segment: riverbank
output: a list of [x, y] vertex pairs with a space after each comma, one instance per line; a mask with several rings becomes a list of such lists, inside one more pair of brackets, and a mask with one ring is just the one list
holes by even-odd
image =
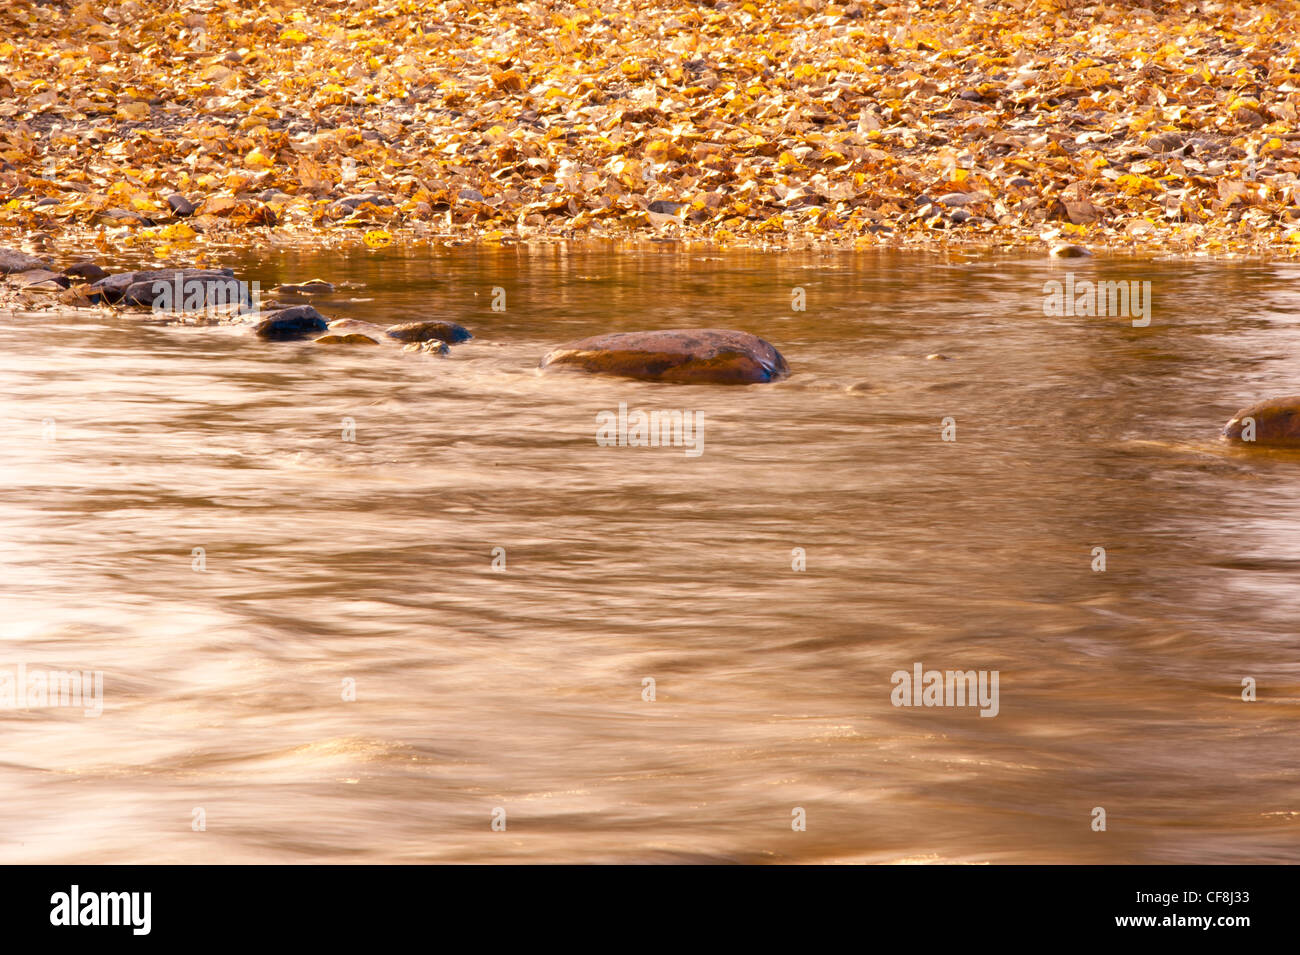
[[100, 6], [18, 1], [0, 14], [8, 39], [0, 42], [0, 243], [39, 251], [110, 250], [199, 265], [211, 251], [270, 244], [299, 247], [384, 246], [398, 240], [499, 243], [585, 239], [674, 240], [756, 248], [1040, 248], [1071, 241], [1095, 250], [1295, 256], [1300, 243], [1296, 49], [1300, 11], [1284, 2], [1132, 6], [1013, 0], [949, 9], [948, 3], [779, 3], [684, 2], [575, 4], [404, 3], [210, 4], [180, 11], [155, 0]]

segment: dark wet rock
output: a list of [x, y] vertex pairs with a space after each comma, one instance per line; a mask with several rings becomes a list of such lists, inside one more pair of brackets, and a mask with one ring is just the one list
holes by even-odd
[[1276, 447], [1300, 447], [1300, 394], [1267, 399], [1239, 411], [1227, 422], [1221, 432], [1228, 440], [1246, 445], [1252, 444]]
[[190, 201], [185, 197], [179, 194], [173, 194], [167, 197], [167, 202], [172, 211], [177, 217], [186, 218], [192, 216], [196, 209], [195, 204]]
[[391, 326], [385, 332], [390, 337], [402, 342], [421, 342], [433, 340], [443, 341], [449, 344], [457, 344], [468, 340], [473, 337], [468, 330], [455, 323], [444, 321], [425, 321], [404, 323]]
[[8, 274], [29, 271], [35, 269], [44, 269], [49, 267], [49, 263], [42, 259], [14, 249], [6, 248], [0, 248], [0, 274]]
[[418, 352], [443, 356], [448, 355], [450, 350], [447, 343], [436, 339], [432, 339], [421, 342], [414, 342], [403, 346], [403, 351], [410, 352]]
[[109, 272], [93, 262], [81, 262], [64, 269], [62, 274], [76, 282], [97, 282], [109, 276]]
[[[215, 283], [233, 283], [242, 288], [234, 279], [233, 269], [176, 269], [172, 268], [119, 273], [94, 282], [86, 291], [92, 301], [111, 304], [152, 305], [160, 296], [169, 295], [175, 300], [178, 277], [183, 300], [173, 303], [178, 309], [184, 306], [184, 295], [190, 292], [191, 283], [201, 283], [205, 286], [204, 297], [206, 301], [211, 291], [208, 287]], [[170, 291], [164, 293], [164, 286], [170, 286]]]
[[66, 289], [70, 287], [70, 281], [60, 273], [47, 269], [38, 268], [9, 274], [10, 281], [24, 288], [42, 287]]
[[789, 374], [787, 362], [771, 344], [751, 334], [734, 330], [697, 329], [680, 331], [657, 331], [607, 334], [574, 342], [553, 350], [542, 361], [541, 368], [571, 367], [590, 372], [642, 379], [688, 383], [744, 384], [773, 381]]
[[330, 345], [354, 345], [358, 344], [369, 345], [379, 345], [378, 341], [366, 335], [358, 333], [348, 334], [330, 334], [314, 339], [314, 343]]
[[292, 340], [315, 336], [321, 332], [327, 331], [329, 324], [325, 317], [311, 306], [304, 305], [284, 309], [271, 313], [254, 327], [254, 332], [258, 337], [269, 340]]

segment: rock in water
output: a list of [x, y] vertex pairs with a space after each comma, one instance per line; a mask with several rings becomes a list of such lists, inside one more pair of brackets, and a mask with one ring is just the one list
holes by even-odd
[[404, 352], [416, 352], [445, 356], [449, 354], [449, 346], [444, 342], [436, 339], [433, 339], [421, 342], [412, 342], [401, 347]]
[[697, 329], [680, 331], [657, 331], [607, 334], [577, 341], [553, 350], [542, 361], [541, 368], [573, 367], [589, 372], [642, 379], [686, 383], [744, 384], [774, 381], [790, 374], [786, 361], [771, 344], [751, 334], [734, 330]]
[[328, 323], [324, 316], [311, 306], [297, 306], [274, 312], [254, 326], [254, 332], [260, 338], [279, 341], [300, 339], [313, 336], [328, 329]]
[[1058, 243], [1050, 248], [1050, 255], [1054, 257], [1067, 258], [1088, 257], [1092, 255], [1090, 251], [1082, 246], [1066, 243]]
[[96, 282], [109, 276], [107, 271], [93, 262], [80, 262], [63, 270], [63, 275], [76, 282]]
[[1223, 436], [1232, 442], [1278, 447], [1300, 447], [1300, 394], [1269, 399], [1255, 404], [1239, 411], [1229, 420], [1222, 430]]
[[[204, 287], [205, 301], [210, 290], [206, 286], [219, 282], [243, 288], [236, 280], [232, 268], [219, 269], [161, 269], [119, 273], [95, 282], [86, 289], [86, 294], [94, 303], [150, 305], [160, 296], [166, 294], [175, 299], [178, 280], [183, 300], [172, 304], [175, 311], [184, 308], [184, 297], [193, 287], [190, 283], [201, 283]], [[165, 286], [171, 289], [164, 293]]]
[[304, 295], [331, 293], [335, 291], [335, 287], [332, 283], [319, 279], [311, 279], [306, 282], [291, 284], [283, 284], [271, 289], [273, 293]]
[[385, 333], [390, 337], [405, 342], [420, 342], [436, 340], [452, 344], [460, 343], [472, 338], [471, 332], [456, 323], [444, 321], [427, 321], [425, 322], [411, 322], [390, 326]]
[[0, 248], [0, 275], [48, 268], [48, 263], [41, 259], [18, 250], [7, 248]]

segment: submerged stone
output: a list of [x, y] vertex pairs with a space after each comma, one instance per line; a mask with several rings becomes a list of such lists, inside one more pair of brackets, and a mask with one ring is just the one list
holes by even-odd
[[343, 335], [355, 333], [365, 335], [380, 343], [386, 341], [383, 327], [362, 320], [352, 319], [337, 319], [329, 321], [329, 333]]
[[420, 342], [436, 340], [452, 344], [461, 343], [473, 337], [469, 331], [456, 323], [444, 321], [425, 321], [404, 323], [390, 326], [385, 333], [390, 337], [403, 342]]
[[790, 370], [783, 356], [769, 343], [749, 333], [717, 329], [615, 333], [585, 339], [565, 345], [550, 352], [541, 363], [541, 368], [570, 367], [589, 372], [641, 379], [689, 383], [741, 384], [768, 382], [787, 376]]
[[347, 334], [331, 334], [314, 339], [314, 343], [330, 345], [353, 345], [357, 344], [374, 345], [380, 344], [376, 340], [366, 335], [358, 333], [351, 333]]
[[444, 356], [448, 355], [450, 350], [447, 343], [436, 339], [431, 339], [423, 342], [414, 342], [404, 345], [402, 350], [408, 352], [417, 352]]
[[1300, 447], [1300, 394], [1268, 399], [1238, 411], [1227, 423], [1222, 430], [1223, 437], [1234, 442], [1279, 447]]
[[311, 306], [297, 306], [274, 312], [254, 326], [254, 333], [260, 338], [279, 341], [300, 339], [313, 336], [328, 329], [328, 320]]
[[335, 291], [335, 286], [327, 281], [319, 279], [312, 279], [302, 283], [285, 284], [275, 287], [271, 292], [289, 294], [323, 294]]

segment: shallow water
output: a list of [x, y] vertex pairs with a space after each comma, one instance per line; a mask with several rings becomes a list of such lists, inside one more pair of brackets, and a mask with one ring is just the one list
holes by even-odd
[[[1255, 263], [695, 252], [663, 249], [418, 249], [223, 260], [263, 286], [316, 276], [364, 283], [317, 301], [326, 314], [384, 322], [449, 317], [477, 334], [445, 360], [387, 349], [256, 342], [233, 328], [154, 327], [129, 314], [0, 315], [0, 395], [8, 435], [0, 476], [0, 668], [103, 670], [103, 715], [65, 707], [0, 708], [0, 862], [746, 861], [1280, 862], [1300, 860], [1300, 454], [1230, 451], [1216, 433], [1234, 410], [1266, 395], [1300, 392], [1300, 296], [1294, 267]], [[773, 341], [794, 369], [789, 381], [740, 389], [538, 374], [537, 361], [555, 343], [611, 330], [740, 327]], [[1043, 316], [1043, 282], [1066, 275], [1152, 281], [1153, 320]], [[705, 450], [597, 446], [596, 415], [624, 402], [632, 409], [700, 412]], [[892, 706], [892, 673], [924, 668], [999, 671], [999, 709]], [[1258, 701], [1241, 700], [1243, 677], [1257, 680]], [[1106, 809], [1107, 831], [1092, 831], [1093, 807]], [[941, 440], [943, 418], [955, 418], [957, 441]], [[807, 311], [791, 310], [793, 288], [806, 290]], [[807, 831], [791, 830], [793, 808], [806, 810]], [[506, 311], [491, 310], [492, 288], [505, 289]]]

